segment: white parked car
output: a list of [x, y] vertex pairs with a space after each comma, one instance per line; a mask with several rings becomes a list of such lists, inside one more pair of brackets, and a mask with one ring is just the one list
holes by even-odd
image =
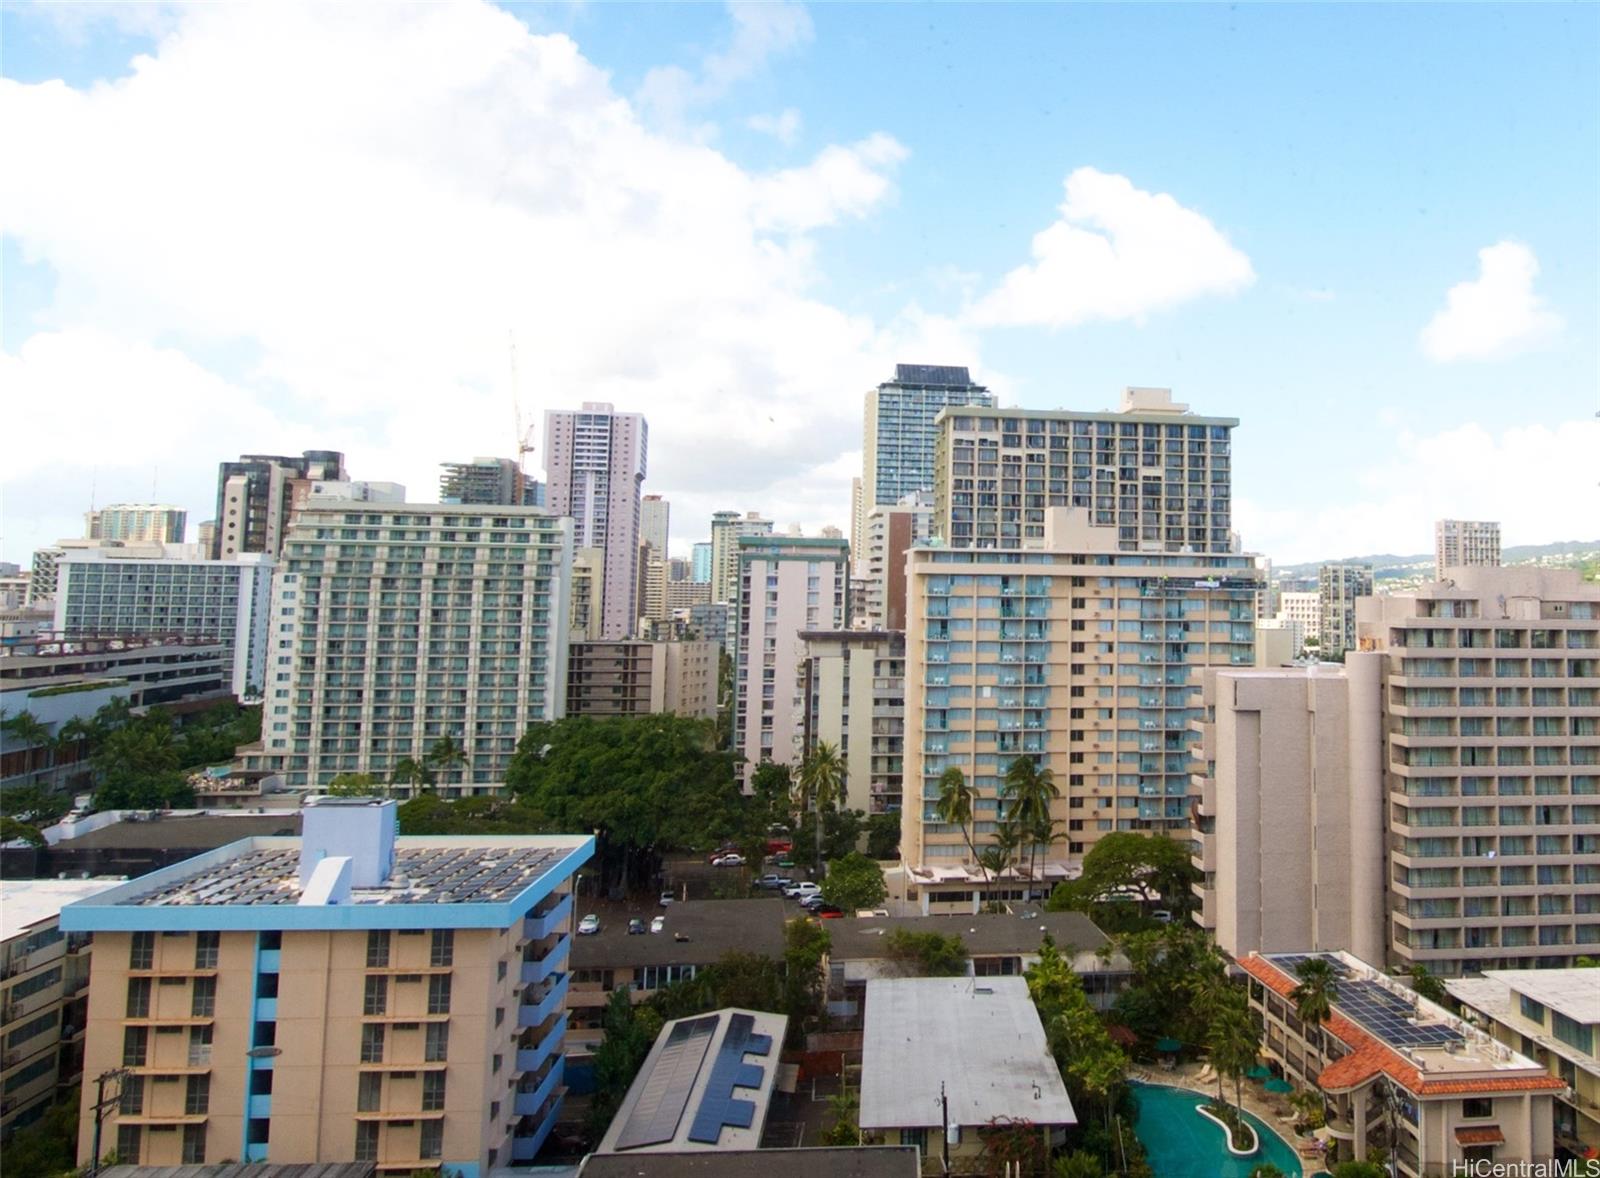
[[784, 889], [785, 895], [798, 900], [803, 900], [809, 897], [820, 895], [820, 885], [812, 881], [800, 881]]
[[665, 917], [658, 915], [651, 920], [649, 930], [651, 934], [658, 934], [664, 931], [665, 921]]
[[730, 852], [719, 856], [711, 860], [711, 865], [715, 867], [731, 867], [744, 865], [745, 861], [742, 855]]
[[601, 930], [601, 924], [598, 915], [590, 913], [585, 915], [580, 921], [577, 930], [578, 935], [595, 935]]

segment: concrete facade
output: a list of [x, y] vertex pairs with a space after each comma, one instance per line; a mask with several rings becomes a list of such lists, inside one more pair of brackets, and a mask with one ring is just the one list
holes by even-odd
[[872, 814], [897, 812], [901, 806], [903, 783], [905, 692], [905, 634], [851, 630], [830, 632], [803, 632], [805, 696], [803, 747], [808, 750], [820, 741], [836, 746], [844, 769], [842, 807]]
[[863, 463], [860, 519], [877, 506], [897, 504], [906, 494], [931, 492], [934, 484], [934, 466], [937, 416], [945, 409], [970, 405], [993, 407], [997, 399], [986, 387], [973, 383], [966, 367], [910, 364], [896, 364], [895, 378], [865, 393]]
[[91, 510], [85, 513], [85, 538], [94, 539], [182, 544], [185, 539], [187, 524], [187, 510], [169, 504], [113, 504], [103, 508]]
[[[572, 875], [594, 848], [584, 836], [404, 838], [391, 842], [392, 862], [351, 902], [320, 891], [324, 871], [360, 873], [373, 847], [332, 846], [339, 853], [307, 864], [313, 813], [333, 799], [307, 806], [306, 838], [250, 838], [155, 872], [63, 910], [62, 928], [95, 934], [85, 1053], [85, 1074], [130, 1068], [100, 1146], [132, 1164], [170, 1166], [223, 1160], [283, 1163], [369, 1161], [389, 1172], [446, 1166], [468, 1178], [534, 1155], [555, 1122], [561, 1104]], [[79, 1141], [80, 1158], [91, 1154], [95, 1123], [85, 1106]], [[394, 803], [358, 802], [350, 807], [392, 815]]]
[[273, 624], [261, 747], [246, 758], [247, 767], [283, 772], [290, 788], [326, 786], [339, 772], [371, 773], [386, 780], [403, 758], [421, 761], [438, 739], [449, 735], [468, 756], [439, 780], [484, 783], [501, 781], [518, 740], [533, 721], [558, 719], [564, 713], [572, 552], [571, 523], [538, 509], [468, 505], [332, 503], [301, 510], [288, 532], [273, 596]]
[[[982, 900], [1042, 892], [1074, 874], [1076, 861], [1102, 834], [1113, 831], [1185, 832], [1189, 826], [1191, 721], [1200, 716], [1200, 671], [1207, 667], [1246, 667], [1254, 663], [1254, 600], [1260, 574], [1250, 557], [1119, 553], [1115, 529], [1092, 525], [1084, 509], [1050, 509], [1044, 550], [915, 548], [910, 551], [906, 676], [911, 690], [906, 721], [906, 801], [902, 810], [901, 856], [909, 873], [909, 894], [928, 911], [974, 910]], [[960, 831], [937, 818], [938, 779], [947, 768], [958, 767], [976, 792], [974, 840], [980, 852], [994, 841], [1006, 814], [1001, 784], [1009, 764], [1024, 756], [1051, 770], [1060, 795], [1050, 808], [1065, 838], [1041, 849], [1032, 881], [1018, 862], [998, 882], [976, 865]]]
[[739, 540], [743, 537], [764, 536], [773, 534], [773, 523], [753, 511], [741, 516], [735, 511], [714, 512], [711, 527], [711, 601], [733, 603], [737, 600], [739, 572]]
[[1318, 606], [1319, 652], [1324, 658], [1335, 658], [1343, 652], [1356, 647], [1356, 601], [1361, 598], [1371, 598], [1374, 592], [1372, 566], [1363, 564], [1337, 563], [1322, 565], [1319, 570]]
[[719, 643], [707, 641], [657, 642], [627, 640], [572, 643], [569, 651], [566, 714], [573, 716], [639, 715], [665, 712], [687, 717], [710, 718], [715, 716]]
[[1359, 645], [1381, 659], [1384, 698], [1383, 759], [1390, 827], [1390, 958], [1450, 976], [1473, 970], [1569, 965], [1579, 955], [1600, 953], [1600, 586], [1582, 580], [1578, 571], [1526, 567], [1452, 569], [1452, 579], [1407, 594], [1365, 598], [1357, 605]]
[[224, 646], [232, 663], [231, 689], [236, 696], [258, 695], [265, 681], [274, 561], [263, 554], [247, 553], [228, 560], [129, 559], [118, 549], [99, 548], [64, 552], [57, 564], [54, 629], [64, 637], [109, 636], [173, 637], [215, 641]]
[[648, 427], [642, 414], [616, 412], [610, 403], [586, 402], [580, 410], [547, 412], [544, 428], [548, 445], [546, 498], [550, 513], [572, 519], [574, 548], [598, 548], [604, 550], [604, 575], [597, 584], [600, 621], [599, 638], [628, 638], [635, 631], [641, 515], [641, 486], [647, 471]]
[[440, 503], [517, 506], [543, 506], [543, 497], [541, 484], [525, 475], [517, 461], [505, 458], [476, 457], [469, 463], [442, 463], [439, 489]]
[[904, 630], [906, 623], [906, 553], [911, 547], [929, 542], [933, 533], [933, 510], [930, 495], [913, 492], [896, 505], [875, 507], [866, 517], [866, 558], [857, 562], [858, 570], [864, 566], [867, 591], [863, 615], [869, 627], [890, 630]]
[[744, 778], [763, 760], [797, 764], [803, 752], [805, 701], [804, 687], [805, 631], [845, 629], [848, 603], [848, 542], [841, 540], [756, 536], [739, 539], [739, 582], [734, 663], [734, 709], [733, 748], [745, 757]]
[[1194, 415], [1166, 389], [1126, 388], [1120, 411], [1095, 413], [1009, 409], [980, 412], [952, 408], [939, 414], [935, 461], [933, 532], [952, 547], [1008, 549], [1043, 546], [1046, 509], [1082, 508], [1091, 524], [1109, 534], [1115, 551], [1226, 554], [1233, 551], [1231, 516], [1231, 433], [1238, 419]]
[[309, 491], [308, 483], [319, 480], [336, 481], [347, 479], [342, 453], [329, 450], [307, 450], [298, 457], [267, 455], [244, 455], [236, 462], [219, 463], [218, 487], [212, 557], [223, 560], [245, 552], [259, 552], [275, 558], [281, 549], [283, 534], [298, 503]]
[[1501, 558], [1500, 524], [1496, 521], [1446, 520], [1435, 522], [1435, 579], [1445, 580], [1447, 569], [1477, 566], [1499, 566]]
[[1385, 844], [1383, 778], [1379, 741], [1379, 666], [1375, 655], [1352, 653], [1345, 668], [1325, 664], [1274, 670], [1206, 670], [1201, 697], [1204, 715], [1190, 726], [1200, 735], [1194, 816], [1195, 864], [1204, 876], [1195, 889], [1202, 906], [1193, 915], [1228, 955], [1347, 949], [1366, 960], [1385, 960], [1384, 904]]

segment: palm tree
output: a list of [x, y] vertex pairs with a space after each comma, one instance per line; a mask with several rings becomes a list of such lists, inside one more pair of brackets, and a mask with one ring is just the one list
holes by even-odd
[[1331, 1016], [1331, 1004], [1338, 999], [1337, 977], [1328, 961], [1321, 957], [1311, 957], [1299, 963], [1295, 970], [1300, 981], [1290, 995], [1295, 1004], [1298, 1017], [1309, 1025], [1319, 1025]]
[[38, 752], [52, 746], [50, 726], [39, 721], [31, 711], [23, 710], [0, 721], [0, 727], [15, 745], [27, 749], [27, 772], [31, 774], [38, 770]]
[[816, 857], [819, 870], [823, 860], [823, 815], [836, 804], [841, 794], [843, 778], [843, 768], [836, 745], [819, 741], [812, 748], [802, 763], [799, 776], [802, 797], [811, 799], [816, 818]]
[[432, 785], [433, 774], [424, 762], [406, 756], [397, 762], [391, 771], [390, 778], [391, 783], [408, 783], [414, 788]]
[[1050, 805], [1059, 795], [1051, 769], [1038, 767], [1031, 757], [1018, 757], [1007, 768], [1003, 788], [1010, 805], [1010, 813], [1020, 824], [1024, 837], [1028, 839], [1029, 857], [1029, 887], [1033, 884], [1036, 860], [1037, 836], [1050, 822]]
[[446, 778], [452, 766], [465, 764], [467, 760], [466, 749], [452, 736], [447, 734], [437, 739], [430, 747], [424, 760]]
[[978, 862], [978, 854], [968, 828], [973, 819], [975, 792], [967, 783], [960, 767], [952, 766], [943, 771], [938, 783], [939, 795], [936, 806], [936, 812], [940, 822], [958, 825], [974, 862]]
[[1242, 991], [1228, 983], [1223, 983], [1228, 989], [1219, 996], [1208, 1031], [1208, 1044], [1219, 1081], [1219, 1100], [1222, 1092], [1221, 1082], [1223, 1075], [1232, 1076], [1236, 1086], [1236, 1105], [1243, 1121], [1242, 1090], [1243, 1075], [1253, 1065], [1259, 1051], [1260, 1033], [1250, 1015], [1247, 1002]]
[[993, 879], [998, 879], [1014, 860], [1017, 848], [1021, 845], [1022, 835], [1019, 824], [1014, 816], [1007, 816], [997, 822], [993, 841], [978, 856], [979, 863]]
[[1449, 995], [1444, 983], [1439, 977], [1431, 972], [1424, 964], [1418, 963], [1410, 968], [1409, 974], [1412, 982], [1414, 992], [1420, 997], [1429, 1001], [1442, 1004], [1448, 1001]]

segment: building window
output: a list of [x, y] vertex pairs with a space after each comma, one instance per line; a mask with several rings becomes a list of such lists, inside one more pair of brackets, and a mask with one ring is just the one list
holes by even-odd
[[132, 935], [131, 942], [129, 969], [144, 970], [153, 968], [155, 937], [154, 932], [137, 932]]
[[375, 1072], [360, 1073], [358, 1080], [357, 1111], [366, 1112], [377, 1111], [381, 1105], [383, 1074]]
[[1524, 994], [1519, 996], [1521, 1013], [1524, 1017], [1543, 1026], [1546, 1020], [1546, 1007]]
[[200, 931], [197, 935], [195, 962], [195, 969], [212, 969], [217, 967], [220, 943], [220, 931]]
[[437, 1119], [421, 1122], [419, 1139], [419, 1157], [423, 1159], [434, 1159], [442, 1157], [443, 1127], [442, 1121]]
[[118, 1125], [116, 1153], [121, 1163], [137, 1165], [141, 1160], [142, 1127], [138, 1125]]
[[383, 1061], [385, 1038], [385, 1027], [381, 1024], [363, 1024], [362, 1031], [360, 1053], [360, 1063], [379, 1063]]
[[1594, 1029], [1592, 1025], [1580, 1023], [1557, 1010], [1553, 1022], [1553, 1032], [1556, 1038], [1565, 1044], [1587, 1055], [1594, 1054]]
[[209, 1089], [210, 1079], [209, 1075], [189, 1075], [187, 1079], [185, 1102], [185, 1115], [200, 1115], [207, 1114], [209, 1110]]
[[453, 964], [453, 945], [454, 929], [436, 929], [431, 932], [430, 965], [434, 967], [445, 967]]
[[148, 1027], [125, 1027], [124, 1036], [123, 1067], [137, 1067], [146, 1065], [148, 1046]]
[[387, 1011], [387, 995], [388, 979], [384, 976], [368, 976], [364, 982], [363, 1015], [384, 1015]]
[[197, 1067], [208, 1066], [210, 1062], [213, 1037], [213, 1028], [209, 1025], [196, 1027], [191, 1027], [189, 1031], [188, 1058], [188, 1066]]
[[378, 1156], [378, 1141], [379, 1125], [375, 1122], [357, 1122], [354, 1154], [354, 1161], [376, 1162]]
[[145, 1077], [141, 1075], [128, 1075], [123, 1078], [119, 1095], [118, 1114], [133, 1116], [142, 1115], [145, 1083]]
[[126, 1018], [144, 1018], [149, 1017], [151, 986], [151, 979], [142, 977], [129, 978], [126, 1009]]
[[193, 983], [191, 1013], [193, 1017], [212, 1017], [214, 1013], [217, 982], [216, 977], [196, 977]]
[[1462, 1101], [1462, 1114], [1464, 1118], [1473, 1119], [1490, 1118], [1493, 1114], [1493, 1100], [1488, 1098], [1469, 1098]]
[[423, 1077], [422, 1111], [439, 1111], [445, 1107], [446, 1073], [442, 1071], [426, 1072]]
[[448, 1013], [450, 1009], [451, 981], [449, 975], [434, 975], [429, 978], [428, 1009], [428, 1014], [441, 1014]]
[[369, 930], [367, 936], [366, 968], [382, 968], [389, 966], [389, 958], [391, 933], [387, 930]]
[[424, 1058], [426, 1062], [441, 1062], [447, 1059], [449, 1043], [449, 1023], [431, 1023], [426, 1026], [425, 1037], [425, 1049]]
[[192, 1124], [183, 1126], [182, 1154], [181, 1159], [184, 1164], [199, 1164], [205, 1162], [206, 1138], [206, 1126], [202, 1124]]

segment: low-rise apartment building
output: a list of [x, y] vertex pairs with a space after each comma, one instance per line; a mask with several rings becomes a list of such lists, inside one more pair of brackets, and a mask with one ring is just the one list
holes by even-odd
[[1455, 979], [1445, 983], [1452, 998], [1460, 1003], [1467, 1018], [1513, 1049], [1541, 1063], [1566, 1086], [1556, 1093], [1553, 1110], [1555, 1147], [1574, 1157], [1593, 1156], [1600, 1151], [1600, 981], [1600, 967], [1558, 969], [1492, 970], [1477, 978]]
[[116, 885], [116, 879], [6, 880], [0, 881], [0, 1069], [0, 1141], [35, 1121], [76, 1083], [81, 1073], [91, 938], [83, 933], [65, 934], [58, 925], [61, 906], [96, 894]]
[[[590, 836], [396, 836], [395, 802], [313, 797], [302, 812], [301, 837], [251, 837], [157, 871], [63, 909], [62, 929], [95, 935], [84, 1075], [121, 1072], [120, 1099], [105, 1121], [103, 1150], [133, 1164], [172, 1166], [227, 1159], [296, 1163], [367, 1161], [389, 1173], [444, 1167], [467, 1178], [535, 1157], [561, 1106], [572, 876], [594, 851]], [[87, 1160], [96, 1139], [95, 1116], [84, 1106], [79, 1155]]]
[[[1250, 977], [1250, 1004], [1264, 1026], [1264, 1052], [1293, 1084], [1319, 1089], [1327, 1100], [1327, 1130], [1332, 1146], [1331, 1162], [1366, 1159], [1376, 1148], [1386, 1151], [1402, 1178], [1433, 1178], [1474, 1172], [1467, 1167], [1481, 1163], [1548, 1162], [1554, 1155], [1552, 1103], [1563, 1084], [1537, 1063], [1505, 1046], [1348, 953], [1248, 955], [1239, 962]], [[1328, 963], [1336, 981], [1330, 1016], [1318, 1026], [1299, 1019], [1292, 993], [1299, 984], [1298, 966], [1314, 956]]]
[[568, 651], [566, 715], [596, 717], [663, 713], [710, 719], [716, 715], [720, 644], [707, 640], [656, 642], [637, 640], [573, 642]]

